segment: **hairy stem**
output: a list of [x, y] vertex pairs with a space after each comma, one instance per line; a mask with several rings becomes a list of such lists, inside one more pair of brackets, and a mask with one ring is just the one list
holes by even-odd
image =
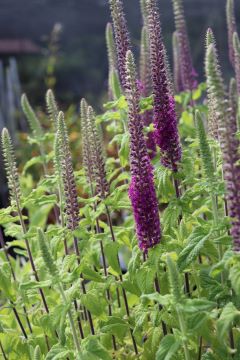
[[[73, 338], [76, 349], [78, 354], [80, 355], [81, 351], [80, 343], [79, 343], [76, 330], [75, 327], [73, 317], [71, 311], [71, 309], [69, 309], [67, 313], [68, 313], [69, 320], [71, 328]], [[64, 292], [64, 290], [61, 283], [59, 283], [58, 286], [59, 291], [61, 295], [63, 301], [66, 306], [68, 302]]]

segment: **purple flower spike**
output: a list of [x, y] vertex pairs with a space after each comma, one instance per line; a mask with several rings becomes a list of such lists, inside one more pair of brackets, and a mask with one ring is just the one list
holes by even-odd
[[126, 96], [128, 104], [129, 112], [130, 152], [130, 166], [132, 178], [129, 190], [129, 195], [132, 204], [136, 226], [136, 230], [140, 249], [146, 253], [148, 249], [153, 247], [160, 242], [161, 235], [159, 213], [158, 204], [154, 185], [153, 170], [147, 150], [143, 132], [143, 125], [141, 117], [139, 104], [140, 96], [138, 86], [136, 79], [136, 70], [133, 56], [131, 51], [128, 51], [126, 58]]
[[223, 170], [227, 188], [227, 195], [229, 215], [232, 219], [231, 234], [233, 238], [234, 244], [234, 250], [240, 253], [240, 192], [239, 188], [240, 180], [240, 166], [238, 162], [240, 158], [239, 153], [239, 141], [236, 136], [237, 129], [235, 117], [232, 114], [231, 107], [226, 112], [227, 117], [226, 118], [227, 120], [225, 125], [221, 127], [220, 131], [223, 140], [221, 145], [223, 153]]
[[175, 19], [175, 24], [176, 30], [178, 34], [179, 45], [180, 67], [182, 83], [184, 91], [191, 91], [197, 87], [197, 82], [196, 80], [197, 74], [193, 67], [192, 59], [189, 41], [187, 30], [183, 5], [182, 0], [172, 0], [173, 2], [174, 15]]
[[166, 55], [164, 46], [162, 41], [160, 21], [157, 9], [156, 0], [148, 0], [147, 3], [150, 50], [151, 70], [154, 99], [154, 124], [155, 130], [154, 135], [156, 144], [160, 147], [161, 153], [161, 163], [166, 167], [176, 171], [178, 163], [181, 159], [181, 148], [179, 140], [179, 136], [177, 126], [177, 118], [175, 108], [175, 102], [169, 82], [170, 81], [166, 66]]
[[114, 30], [115, 41], [116, 45], [117, 55], [118, 67], [121, 85], [125, 90], [125, 81], [126, 77], [125, 70], [125, 60], [127, 51], [130, 49], [130, 42], [125, 14], [124, 13], [122, 0], [109, 0], [110, 7]]

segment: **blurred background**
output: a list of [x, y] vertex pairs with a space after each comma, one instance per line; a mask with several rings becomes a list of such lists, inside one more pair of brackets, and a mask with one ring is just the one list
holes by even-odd
[[[72, 103], [78, 103], [82, 95], [99, 107], [106, 93], [107, 85], [107, 60], [105, 42], [105, 25], [110, 19], [108, 4], [107, 0], [0, 0], [0, 58], [3, 62], [4, 72], [9, 65], [9, 59], [14, 57], [16, 62], [11, 68], [18, 66], [21, 89], [27, 93], [31, 102], [39, 105], [43, 103], [46, 87], [54, 87], [58, 99], [66, 106]], [[226, 76], [230, 76], [232, 71], [227, 56], [227, 38], [225, 12], [225, 0], [184, 0], [185, 10], [195, 67], [199, 75], [200, 80], [204, 80], [203, 67], [205, 34], [207, 27], [211, 26], [215, 33], [219, 47], [220, 59], [224, 67]], [[135, 52], [138, 53], [141, 27], [139, 0], [124, 0], [128, 24]], [[174, 24], [171, 0], [161, 0], [159, 3], [164, 37], [170, 60], [172, 52], [171, 47], [171, 40]], [[236, 1], [236, 10], [237, 20], [240, 20], [240, 1]], [[0, 87], [4, 85], [1, 78]], [[8, 81], [6, 74], [4, 82]], [[18, 75], [11, 74], [13, 78]], [[10, 72], [14, 73], [13, 68]]]

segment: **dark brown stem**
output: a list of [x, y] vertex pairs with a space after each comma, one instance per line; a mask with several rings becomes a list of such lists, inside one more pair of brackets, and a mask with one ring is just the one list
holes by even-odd
[[12, 302], [11, 303], [13, 306], [13, 311], [16, 319], [22, 332], [25, 339], [28, 339], [28, 337], [23, 325], [18, 313]]
[[229, 337], [230, 345], [231, 349], [235, 349], [235, 345], [233, 331], [231, 328], [229, 332]]
[[[173, 179], [175, 190], [176, 195], [177, 199], [180, 199], [181, 195], [181, 192], [179, 187], [179, 183], [177, 179], [176, 179], [174, 175], [176, 174], [178, 170], [177, 170], [173, 173], [176, 173], [173, 175]], [[185, 292], [190, 298], [190, 291], [189, 274], [187, 273], [185, 273]], [[182, 219], [182, 215], [180, 214], [178, 222], [180, 223]]]
[[[95, 335], [94, 327], [92, 318], [91, 313], [88, 309], [87, 311], [87, 316], [89, 323], [92, 336], [93, 335]], [[78, 265], [80, 265], [80, 253], [78, 245], [78, 241], [76, 237], [74, 237], [74, 246], [75, 252], [77, 256]], [[81, 283], [83, 294], [87, 294], [86, 289], [84, 282], [84, 280], [82, 274], [80, 275], [83, 281]]]
[[0, 346], [4, 360], [8, 360], [8, 359], [3, 348], [1, 341], [0, 342]]
[[199, 344], [198, 359], [199, 360], [201, 360], [202, 356], [202, 344], [203, 340], [202, 337], [200, 337]]
[[[30, 263], [35, 279], [37, 282], [41, 282], [40, 281], [35, 265], [31, 251], [28, 239], [25, 236], [25, 242]], [[21, 224], [24, 235], [27, 233], [26, 227], [23, 218], [19, 203], [17, 200], [17, 207], [18, 213], [20, 220], [20, 224]], [[42, 289], [40, 287], [39, 292], [42, 299], [43, 304], [46, 312], [49, 313], [49, 311], [45, 296]]]
[[[126, 292], [123, 286], [123, 280], [122, 271], [119, 276], [120, 281], [122, 285], [122, 291], [125, 308], [127, 316], [130, 317], [129, 305], [128, 302]], [[114, 242], [116, 242], [116, 240], [113, 229], [112, 220], [110, 214], [109, 209], [107, 205], [105, 205], [107, 215], [107, 219], [111, 234], [112, 240]], [[133, 334], [133, 330], [131, 328], [130, 330], [131, 336], [135, 353], [137, 356], [138, 354], [138, 350], [135, 338]], [[117, 256], [119, 265], [120, 270], [121, 269], [120, 264], [119, 256]]]
[[[7, 261], [10, 267], [11, 272], [14, 280], [16, 283], [16, 276], [10, 260], [5, 244], [2, 233], [1, 228], [0, 231], [0, 244], [3, 250]], [[25, 338], [27, 339], [27, 335], [23, 325], [21, 321], [17, 311], [13, 303], [11, 302], [13, 309], [14, 314], [19, 325]], [[23, 308], [26, 318], [29, 329], [32, 334], [32, 330], [28, 316], [27, 311], [25, 306], [23, 306]]]
[[[77, 315], [77, 319], [79, 331], [80, 333], [81, 339], [84, 339], [84, 335], [82, 326], [81, 319], [79, 315]], [[78, 307], [77, 302], [78, 301], [74, 300], [74, 307], [77, 314], [78, 311]]]
[[[155, 281], [155, 286], [156, 290], [160, 295], [160, 286], [159, 281], [157, 276], [156, 274]], [[165, 337], [167, 334], [167, 327], [164, 321], [161, 321], [163, 333]], [[159, 310], [160, 312], [163, 308], [161, 304], [159, 304]]]

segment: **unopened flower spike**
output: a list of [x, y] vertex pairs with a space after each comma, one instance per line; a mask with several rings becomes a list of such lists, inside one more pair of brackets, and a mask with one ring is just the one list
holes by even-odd
[[228, 36], [229, 57], [229, 59], [233, 67], [234, 67], [234, 60], [235, 62], [234, 56], [233, 39], [233, 35], [237, 30], [234, 5], [234, 0], [227, 0], [226, 11], [227, 22]]
[[229, 103], [231, 110], [232, 108], [232, 113], [235, 118], [236, 118], [238, 110], [238, 95], [236, 79], [235, 78], [231, 78], [230, 80], [229, 87]]
[[125, 78], [126, 80], [125, 71], [125, 60], [127, 51], [130, 49], [130, 41], [128, 31], [127, 24], [123, 8], [123, 4], [122, 0], [109, 0], [110, 7], [113, 24], [115, 41], [117, 54], [118, 68], [121, 85], [125, 90]]
[[56, 278], [58, 275], [58, 270], [56, 265], [54, 261], [46, 243], [46, 239], [44, 234], [41, 228], [38, 228], [38, 240], [41, 253], [43, 260], [50, 275]]
[[147, 0], [148, 20], [150, 50], [151, 70], [154, 100], [153, 113], [154, 111], [155, 142], [160, 147], [161, 153], [161, 163], [166, 167], [176, 171], [181, 158], [181, 148], [177, 126], [177, 118], [175, 108], [175, 101], [172, 92], [172, 87], [169, 86], [169, 78], [166, 63], [166, 53], [161, 34], [161, 28], [159, 16], [156, 3], [156, 0]]
[[191, 53], [185, 18], [184, 9], [182, 0], [172, 0], [173, 4], [174, 15], [175, 21], [175, 27], [178, 34], [179, 46], [179, 51], [181, 71], [181, 76], [183, 88], [184, 91], [191, 90], [195, 89], [197, 87], [197, 83], [196, 79], [197, 75], [195, 70], [194, 70]]
[[73, 231], [78, 227], [79, 221], [79, 207], [77, 193], [77, 189], [75, 180], [73, 167], [70, 149], [68, 136], [63, 112], [60, 112], [58, 116], [58, 126], [57, 135], [59, 143], [60, 154], [61, 162], [61, 170], [62, 178], [64, 186], [65, 204], [65, 210], [67, 221], [67, 227]]
[[[151, 71], [149, 65], [150, 60], [149, 55], [149, 43], [147, 29], [144, 25], [142, 31], [141, 41], [140, 64], [140, 82], [139, 87], [141, 96], [145, 97], [150, 96], [152, 87], [151, 76]], [[156, 154], [156, 146], [154, 138], [154, 132], [148, 132], [146, 140], [147, 147], [149, 151], [150, 157], [153, 158]], [[153, 110], [146, 110], [142, 115], [143, 125], [148, 126], [153, 123]]]
[[121, 89], [120, 91], [121, 86], [120, 84], [119, 77], [117, 69], [117, 56], [115, 44], [114, 39], [112, 24], [108, 23], [106, 27], [106, 39], [108, 58], [109, 73], [108, 80], [108, 88], [109, 98], [110, 100], [114, 100], [118, 99], [121, 95]]
[[93, 175], [94, 180], [96, 187], [96, 194], [102, 198], [106, 198], [109, 194], [110, 190], [108, 180], [107, 182], [107, 177], [105, 165], [105, 158], [103, 150], [102, 140], [99, 131], [96, 124], [94, 111], [92, 107], [88, 105], [87, 114], [87, 129], [89, 138], [90, 150], [92, 155]]
[[131, 181], [129, 191], [129, 195], [133, 209], [137, 235], [140, 249], [146, 252], [152, 247], [160, 242], [161, 234], [159, 214], [158, 204], [154, 187], [153, 170], [147, 150], [143, 132], [143, 125], [140, 113], [139, 103], [140, 97], [136, 76], [136, 70], [133, 55], [131, 51], [128, 51], [126, 58], [126, 96], [128, 104], [129, 129], [130, 135], [130, 159]]
[[180, 56], [180, 52], [178, 34], [176, 30], [173, 34], [173, 41], [172, 39], [173, 47], [173, 63], [174, 81], [174, 85], [175, 93], [180, 93], [182, 90], [183, 92], [183, 87], [181, 73], [181, 67], [180, 60], [181, 62]]
[[147, 26], [147, 20], [148, 22], [147, 17], [148, 17], [147, 14], [147, 6], [146, 2], [148, 1], [145, 0], [140, 0], [140, 5], [142, 18], [143, 22], [143, 26]]
[[11, 138], [7, 129], [5, 127], [2, 131], [2, 145], [4, 161], [7, 178], [10, 197], [11, 202], [12, 206], [20, 205], [20, 201], [21, 195], [19, 177], [12, 143]]
[[215, 172], [212, 157], [210, 146], [208, 141], [206, 132], [201, 114], [198, 110], [197, 110], [195, 114], [195, 121], [197, 132], [199, 143], [200, 153], [202, 161], [204, 171], [206, 179], [207, 179], [212, 191], [214, 190], [215, 182]]
[[81, 130], [82, 148], [82, 153], [83, 163], [86, 175], [93, 192], [94, 172], [93, 156], [92, 151], [92, 147], [90, 141], [90, 135], [88, 131], [89, 130], [88, 123], [88, 105], [85, 99], [82, 99], [80, 105]]
[[43, 130], [38, 118], [30, 104], [26, 95], [27, 94], [23, 94], [21, 98], [21, 103], [22, 109], [28, 121], [29, 126], [34, 135], [39, 137], [43, 136]]
[[207, 50], [206, 49], [205, 67], [207, 88], [208, 100], [208, 126], [209, 134], [212, 138], [219, 139], [219, 127], [221, 122], [221, 118], [224, 116], [224, 112], [226, 97], [223, 81], [219, 65], [215, 39], [212, 30], [208, 28], [206, 40], [206, 44]]
[[240, 175], [239, 154], [239, 141], [236, 136], [237, 128], [236, 118], [233, 115], [226, 96], [221, 71], [218, 60], [217, 51], [215, 44], [210, 44], [207, 49], [206, 60], [206, 71], [208, 80], [207, 84], [211, 94], [215, 99], [214, 105], [216, 110], [220, 143], [223, 160], [223, 173], [227, 189], [226, 193], [228, 206], [229, 215], [232, 221], [231, 232], [233, 239], [235, 251], [240, 252], [240, 194], [239, 187]]
[[54, 125], [54, 129], [56, 130], [57, 129], [58, 117], [59, 111], [58, 106], [56, 101], [55, 96], [52, 90], [50, 89], [49, 89], [46, 94], [46, 104], [48, 113], [50, 118]]
[[233, 40], [234, 58], [234, 67], [235, 71], [237, 88], [238, 96], [240, 96], [240, 43], [238, 35], [235, 31], [234, 33], [233, 36]]

